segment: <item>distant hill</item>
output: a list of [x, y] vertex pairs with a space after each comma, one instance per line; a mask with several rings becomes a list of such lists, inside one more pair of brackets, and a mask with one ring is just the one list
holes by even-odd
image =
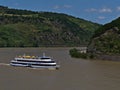
[[31, 47], [50, 46], [74, 46], [87, 45], [90, 40], [90, 39], [94, 33], [94, 31], [100, 27], [101, 25], [84, 20], [85, 19], [76, 18], [72, 16], [60, 13], [44, 12], [37, 12], [26, 10], [11, 9], [7, 7], [1, 6], [0, 7], [0, 47]]
[[118, 19], [114, 20], [111, 22], [107, 24], [106, 24], [97, 30], [94, 35], [88, 47], [88, 52], [91, 52], [95, 54], [104, 55], [120, 55], [120, 18], [116, 18]]

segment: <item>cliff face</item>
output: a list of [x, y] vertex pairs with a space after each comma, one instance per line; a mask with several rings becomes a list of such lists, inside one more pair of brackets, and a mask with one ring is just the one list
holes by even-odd
[[91, 53], [92, 53], [100, 55], [120, 55], [120, 25], [119, 27], [120, 22], [120, 18], [119, 18], [115, 20], [110, 23], [105, 25], [96, 31], [96, 32], [88, 46], [88, 52]]
[[0, 47], [29, 47], [33, 46], [37, 47], [42, 46], [77, 46], [89, 44], [88, 43], [93, 34], [95, 30], [99, 28], [101, 25], [84, 20], [85, 19], [76, 18], [72, 16], [64, 14], [59, 13], [45, 12], [37, 12], [25, 10], [11, 9], [7, 7], [0, 6]]

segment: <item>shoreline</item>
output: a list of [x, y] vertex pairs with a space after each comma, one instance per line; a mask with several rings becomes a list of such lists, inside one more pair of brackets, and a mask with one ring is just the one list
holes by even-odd
[[105, 61], [120, 61], [120, 56], [118, 55], [100, 55], [95, 58], [97, 59], [100, 60], [98, 59]]

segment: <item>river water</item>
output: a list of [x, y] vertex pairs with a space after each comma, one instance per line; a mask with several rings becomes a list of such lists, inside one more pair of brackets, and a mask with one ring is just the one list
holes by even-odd
[[0, 65], [0, 90], [120, 90], [120, 62], [104, 61], [97, 60], [95, 61], [79, 59], [71, 58], [69, 55], [69, 49], [71, 48], [1, 48], [0, 51], [0, 63], [8, 63], [17, 55], [27, 54], [32, 55], [39, 55], [41, 56], [43, 52], [46, 53], [46, 56], [52, 56], [56, 61], [61, 66], [59, 70], [51, 70], [43, 69], [45, 70], [39, 69], [33, 69], [22, 67], [17, 67]]

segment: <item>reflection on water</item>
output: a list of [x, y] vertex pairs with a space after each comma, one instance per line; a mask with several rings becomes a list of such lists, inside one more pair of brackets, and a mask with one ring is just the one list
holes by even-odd
[[4, 48], [0, 49], [0, 63], [9, 63], [11, 59], [12, 59], [17, 55], [27, 54], [32, 55], [36, 55], [41, 56], [43, 52], [46, 53], [47, 56], [52, 56], [61, 66], [59, 70], [52, 70], [32, 69], [20, 67], [16, 67], [0, 65], [0, 90], [49, 90], [47, 89], [52, 90], [120, 90], [120, 62], [104, 61], [94, 61], [78, 59], [71, 58], [69, 55], [69, 48]]

